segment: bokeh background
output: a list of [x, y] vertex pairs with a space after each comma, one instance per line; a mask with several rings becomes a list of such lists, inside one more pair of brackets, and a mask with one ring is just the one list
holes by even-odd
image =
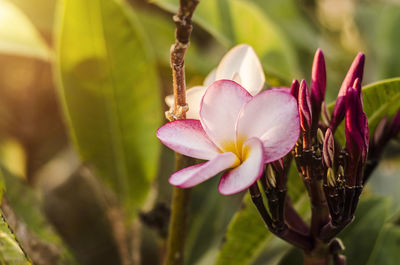
[[[174, 41], [174, 24], [171, 17], [177, 6], [176, 0], [58, 0], [0, 0], [0, 164], [5, 190], [2, 207], [3, 214], [35, 264], [160, 264], [164, 252], [171, 188], [167, 180], [174, 167], [174, 153], [160, 145], [154, 132], [164, 121], [164, 97], [172, 92], [169, 50]], [[185, 61], [188, 87], [199, 85], [229, 49], [238, 43], [249, 43], [260, 57], [267, 79], [266, 89], [273, 86], [289, 86], [293, 78], [310, 80], [312, 59], [316, 48], [324, 50], [327, 67], [327, 104], [334, 101], [343, 78], [355, 55], [361, 50], [367, 55], [363, 85], [383, 79], [400, 77], [400, 0], [201, 0], [194, 17], [194, 29]], [[269, 235], [243, 194], [226, 197], [217, 194], [216, 178], [195, 188], [192, 193], [191, 211], [186, 249], [186, 264], [294, 264], [290, 261], [302, 259], [283, 242]], [[394, 140], [387, 149], [381, 164], [368, 184], [354, 224], [342, 233], [350, 264], [397, 264], [400, 246], [400, 171], [399, 142]], [[308, 218], [308, 206], [299, 177], [293, 176], [289, 184], [289, 190], [297, 208]], [[18, 252], [3, 246], [0, 251], [3, 260], [13, 260], [14, 264], [27, 264]], [[8, 235], [0, 235], [0, 241], [8, 240]], [[230, 236], [225, 237], [229, 225]], [[242, 210], [241, 217], [234, 213]]]

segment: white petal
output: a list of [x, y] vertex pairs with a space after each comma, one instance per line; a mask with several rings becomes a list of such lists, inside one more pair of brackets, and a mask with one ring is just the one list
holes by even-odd
[[216, 81], [216, 68], [214, 69], [208, 74], [203, 83], [204, 86], [207, 87], [211, 85], [212, 83]]
[[207, 162], [191, 166], [178, 171], [171, 175], [169, 181], [172, 185], [183, 188], [188, 188], [194, 186], [207, 180], [211, 178], [220, 172], [226, 169], [233, 167], [239, 163], [238, 157], [234, 154], [229, 152], [220, 154], [213, 159]]
[[206, 91], [201, 104], [200, 115], [200, 119], [204, 129], [209, 138], [223, 151], [226, 152], [236, 151], [234, 143], [236, 134], [235, 131], [235, 126], [239, 112], [244, 104], [251, 100], [252, 96], [243, 88], [235, 82], [228, 80], [221, 80], [213, 83]]
[[258, 180], [261, 176], [263, 172], [264, 168], [263, 143], [259, 139], [255, 138], [250, 138], [244, 142], [242, 150], [242, 164], [236, 168], [226, 173], [222, 176], [219, 184], [218, 189], [221, 194], [228, 195], [234, 194], [244, 190], [248, 188]]
[[240, 78], [240, 83], [251, 95], [255, 95], [263, 88], [265, 80], [265, 76], [262, 67], [261, 63], [255, 52], [251, 46], [245, 44], [241, 44], [233, 48], [224, 56], [219, 65], [216, 72], [216, 80], [225, 79], [232, 79], [232, 78], [236, 72]]
[[172, 94], [165, 97], [165, 103], [170, 107], [172, 107], [174, 104], [174, 95]]
[[288, 93], [282, 90], [267, 90], [259, 94], [244, 106], [237, 123], [237, 140], [253, 137], [257, 137], [263, 142], [264, 148], [265, 163], [274, 161], [286, 155], [294, 146], [297, 141], [300, 132], [298, 108], [295, 98]]
[[[189, 109], [187, 113], [186, 114], [186, 118], [189, 119], [199, 119], [199, 113], [201, 100], [206, 90], [206, 86], [196, 86], [187, 90], [186, 95], [186, 100], [189, 107]], [[168, 106], [171, 107], [174, 105], [174, 95], [169, 95], [165, 97], [165, 101]]]
[[179, 120], [170, 122], [159, 128], [157, 132], [157, 136], [163, 144], [175, 151], [184, 155], [189, 156], [195, 158], [209, 160], [217, 156], [220, 152], [218, 148], [210, 141], [201, 125], [200, 120], [187, 119], [185, 120]]
[[206, 90], [206, 86], [196, 86], [187, 90], [186, 97], [187, 103], [189, 107], [189, 111], [186, 114], [186, 118], [189, 119], [199, 119], [200, 106], [202, 98], [203, 97]]

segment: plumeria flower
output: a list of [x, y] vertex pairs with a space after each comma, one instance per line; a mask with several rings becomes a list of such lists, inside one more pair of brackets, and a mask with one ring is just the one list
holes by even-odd
[[157, 132], [157, 137], [167, 146], [177, 152], [187, 156], [208, 161], [185, 168], [171, 175], [169, 181], [172, 185], [183, 188], [189, 188], [205, 181], [219, 173], [226, 170], [220, 180], [218, 189], [221, 194], [227, 195], [239, 192], [249, 187], [261, 177], [264, 169], [264, 164], [280, 159], [294, 147], [300, 133], [299, 117], [296, 99], [286, 91], [277, 89], [264, 91], [253, 97], [249, 92], [236, 82], [229, 80], [221, 80], [213, 83], [206, 91], [202, 99], [199, 112], [200, 120], [189, 119], [170, 122], [160, 128]]
[[[253, 96], [260, 92], [264, 85], [265, 77], [260, 61], [252, 47], [246, 44], [240, 44], [231, 49], [223, 58], [216, 69], [210, 72], [206, 78], [202, 86], [196, 86], [187, 90], [186, 99], [190, 110], [186, 113], [186, 117], [192, 119], [199, 119], [200, 104], [207, 87], [217, 80], [228, 79], [235, 81], [247, 90]], [[173, 95], [168, 95], [165, 100], [169, 107], [173, 106], [174, 102], [174, 98]]]

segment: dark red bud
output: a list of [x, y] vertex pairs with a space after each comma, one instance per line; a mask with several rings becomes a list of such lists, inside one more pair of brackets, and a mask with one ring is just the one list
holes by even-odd
[[298, 99], [299, 87], [300, 85], [298, 81], [299, 80], [294, 79], [296, 80], [293, 80], [292, 85], [291, 83], [290, 94], [296, 98], [297, 101]]
[[348, 71], [339, 91], [336, 103], [332, 112], [332, 118], [330, 127], [332, 130], [334, 132], [343, 119], [345, 114], [345, 105], [344, 98], [347, 92], [348, 88], [353, 86], [357, 78], [359, 78], [359, 84], [361, 85], [365, 60], [365, 55], [362, 53], [358, 53]]
[[313, 63], [311, 81], [310, 85], [311, 93], [311, 100], [313, 112], [314, 119], [313, 124], [317, 123], [321, 109], [321, 105], [325, 97], [326, 85], [326, 69], [324, 56], [321, 50], [319, 48], [315, 54]]
[[335, 146], [334, 139], [331, 129], [328, 128], [325, 134], [325, 136], [323, 144], [323, 154], [322, 159], [324, 164], [327, 168], [331, 168], [333, 167], [334, 155], [335, 149], [334, 144]]
[[303, 131], [307, 131], [311, 128], [312, 116], [311, 102], [308, 89], [307, 83], [303, 79], [300, 84], [298, 102], [299, 106], [300, 122], [301, 127]]
[[[363, 110], [361, 100], [359, 96], [358, 91], [354, 88], [349, 88], [346, 94], [345, 107], [346, 105], [345, 126], [346, 145], [350, 158], [349, 169], [348, 176], [354, 178], [359, 178], [360, 172], [360, 168], [364, 163], [367, 157], [368, 147], [369, 143], [368, 142], [369, 137], [368, 133], [368, 124], [366, 116]], [[350, 186], [356, 183], [356, 179], [350, 179]]]

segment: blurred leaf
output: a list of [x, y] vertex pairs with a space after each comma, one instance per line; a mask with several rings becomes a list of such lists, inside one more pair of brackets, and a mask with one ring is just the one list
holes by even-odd
[[386, 196], [391, 198], [392, 206], [392, 211], [393, 215], [400, 214], [400, 180], [399, 176], [400, 168], [400, 157], [398, 156], [400, 149], [400, 145], [393, 140], [385, 149], [383, 156], [375, 170], [373, 172], [368, 182], [367, 188], [373, 192], [374, 194], [378, 194], [382, 196]]
[[368, 49], [368, 62], [372, 61], [374, 63], [366, 67], [373, 69], [368, 73], [375, 80], [400, 76], [400, 51], [397, 44], [400, 42], [400, 35], [398, 32], [398, 26], [400, 22], [400, 5], [394, 1], [367, 1], [361, 5], [360, 2], [355, 10], [355, 20], [361, 34]]
[[[2, 211], [0, 209], [0, 260], [1, 264], [10, 265], [31, 264], [30, 259], [26, 256], [12, 231], [4, 218]], [[4, 180], [4, 176], [2, 171], [0, 171], [0, 201], [2, 200], [3, 194], [5, 187]]]
[[[372, 137], [376, 127], [380, 120], [385, 116], [392, 117], [400, 108], [400, 78], [389, 79], [380, 81], [363, 87], [363, 107], [368, 119], [369, 127], [370, 137]], [[344, 133], [344, 125], [342, 124], [337, 130], [334, 137], [342, 143], [344, 143], [345, 138]], [[330, 111], [334, 108], [334, 103], [331, 103], [329, 107]]]
[[[244, 199], [242, 208], [236, 213], [229, 226], [220, 252], [216, 264], [221, 265], [229, 264], [230, 265], [238, 264], [239, 265], [250, 264], [260, 255], [262, 250], [269, 247], [269, 243], [274, 237], [268, 230], [264, 224], [258, 212], [252, 202], [248, 193]], [[309, 211], [307, 195], [303, 193], [305, 190], [300, 177], [298, 175], [296, 167], [293, 162], [289, 173], [288, 190], [290, 194], [292, 202], [301, 215], [303, 216], [307, 215]], [[289, 245], [278, 250], [282, 253], [285, 253]]]
[[362, 200], [358, 206], [355, 215], [355, 219], [338, 237], [342, 239], [346, 248], [344, 252], [347, 258], [347, 264], [357, 265], [376, 264], [384, 264], [379, 262], [375, 263], [367, 263], [371, 258], [373, 259], [374, 252], [386, 247], [386, 243], [379, 239], [381, 233], [383, 233], [385, 221], [389, 213], [390, 206], [390, 202], [388, 199], [380, 197], [373, 197]]
[[304, 260], [303, 254], [301, 250], [297, 248], [293, 248], [293, 246], [290, 251], [280, 260], [278, 264], [281, 265], [290, 265], [299, 264], [303, 264]]
[[33, 24], [30, 21], [14, 4], [7, 0], [0, 0], [0, 53], [13, 54], [24, 56], [29, 56], [47, 60], [50, 58], [50, 52], [48, 47]]
[[13, 210], [23, 223], [30, 230], [27, 232], [31, 232], [41, 240], [54, 246], [60, 251], [62, 260], [70, 264], [77, 264], [67, 249], [63, 244], [62, 240], [50, 225], [47, 220], [41, 208], [42, 204], [37, 193], [30, 187], [26, 183], [23, 179], [13, 174], [1, 165], [0, 168], [0, 175], [2, 179], [1, 183], [5, 186], [7, 199]]
[[[175, 25], [172, 21], [171, 16], [166, 16], [162, 13], [150, 12], [143, 9], [137, 15], [143, 27], [146, 32], [151, 32], [148, 37], [157, 57], [158, 62], [169, 68], [170, 68], [170, 55], [169, 51], [171, 46], [175, 41]], [[185, 56], [185, 67], [187, 75], [194, 71], [197, 74], [207, 75], [210, 71], [218, 65], [219, 60], [223, 55], [220, 46], [213, 42], [212, 43], [208, 43], [206, 48], [202, 47], [203, 43], [198, 43], [195, 39], [190, 41], [190, 47]]]
[[32, 264], [28, 257], [24, 253], [15, 237], [3, 216], [2, 212], [0, 212], [0, 260], [1, 264], [10, 265], [21, 265]]
[[392, 224], [385, 224], [379, 235], [374, 248], [365, 265], [373, 265], [377, 264], [384, 265], [397, 265], [400, 259], [400, 251], [399, 253], [400, 245], [400, 227]]
[[243, 193], [230, 196], [225, 196], [218, 193], [216, 189], [220, 178], [220, 174], [210, 180], [196, 187], [192, 192], [190, 211], [189, 229], [185, 247], [186, 257], [187, 255], [186, 264], [193, 264], [199, 260], [204, 260], [204, 256], [215, 259], [218, 249], [226, 230], [232, 217], [239, 208], [243, 197]]
[[68, 0], [63, 3], [61, 11], [61, 25], [57, 38], [58, 45], [57, 54], [61, 96], [73, 139], [83, 159], [95, 166], [99, 175], [115, 192], [129, 212], [134, 214], [147, 195], [151, 180], [155, 177], [159, 155], [159, 143], [154, 134], [161, 122], [160, 93], [154, 64], [148, 55], [148, 46], [133, 14], [128, 7], [119, 1], [101, 0]]
[[[387, 224], [385, 226], [385, 221], [389, 212], [390, 204], [387, 199], [380, 197], [365, 198], [360, 202], [356, 212], [354, 222], [347, 227], [338, 237], [342, 239], [344, 243], [345, 249], [344, 253], [347, 259], [347, 264], [358, 265], [374, 265], [372, 264], [388, 265], [397, 264], [398, 259], [394, 259], [395, 255], [398, 254], [398, 248], [400, 237], [400, 230], [393, 230], [397, 232], [388, 236], [388, 229], [393, 228], [393, 225]], [[298, 249], [292, 248], [283, 258], [278, 265], [283, 265], [302, 264], [303, 260], [302, 252]], [[393, 249], [396, 254], [390, 253]], [[382, 260], [378, 257], [385, 256]], [[386, 257], [384, 253], [388, 254]]]
[[[282, 28], [296, 45], [296, 48], [301, 48], [309, 51], [313, 53], [316, 48], [320, 45], [316, 30], [312, 26], [310, 17], [301, 12], [304, 7], [301, 3], [295, 0], [266, 1], [262, 0], [253, 0], [262, 10], [266, 14], [278, 25]], [[296, 25], [295, 27], [292, 25]]]
[[[230, 47], [238, 43], [246, 43], [252, 46], [261, 59], [264, 69], [267, 73], [285, 80], [290, 80], [292, 75], [299, 71], [295, 55], [292, 48], [279, 28], [253, 3], [249, 1], [237, 0], [206, 0], [201, 1], [194, 15], [194, 21], [206, 30], [225, 46]], [[153, 2], [171, 12], [176, 12], [178, 4], [178, 0], [154, 0]]]
[[34, 0], [36, 1], [28, 0], [12, 0], [12, 2], [22, 10], [40, 32], [44, 33], [46, 37], [52, 33], [53, 29], [53, 23], [55, 18], [54, 15], [55, 8], [58, 1], [50, 0]]
[[26, 224], [29, 229], [45, 241], [57, 244], [61, 242], [61, 240], [50, 227], [45, 218], [44, 214], [41, 210], [41, 204], [37, 195], [26, 183], [23, 179], [14, 175], [3, 167], [0, 170], [5, 182], [6, 190], [6, 195], [9, 202], [13, 209], [21, 220]]
[[260, 246], [262, 246], [274, 236], [269, 232], [252, 202], [249, 194], [247, 194], [244, 199], [242, 208], [238, 211], [232, 220], [228, 228], [223, 245], [217, 259], [216, 265], [221, 265], [228, 264], [232, 265], [239, 264], [237, 265], [251, 264], [251, 261], [254, 260], [256, 253], [259, 252]]

